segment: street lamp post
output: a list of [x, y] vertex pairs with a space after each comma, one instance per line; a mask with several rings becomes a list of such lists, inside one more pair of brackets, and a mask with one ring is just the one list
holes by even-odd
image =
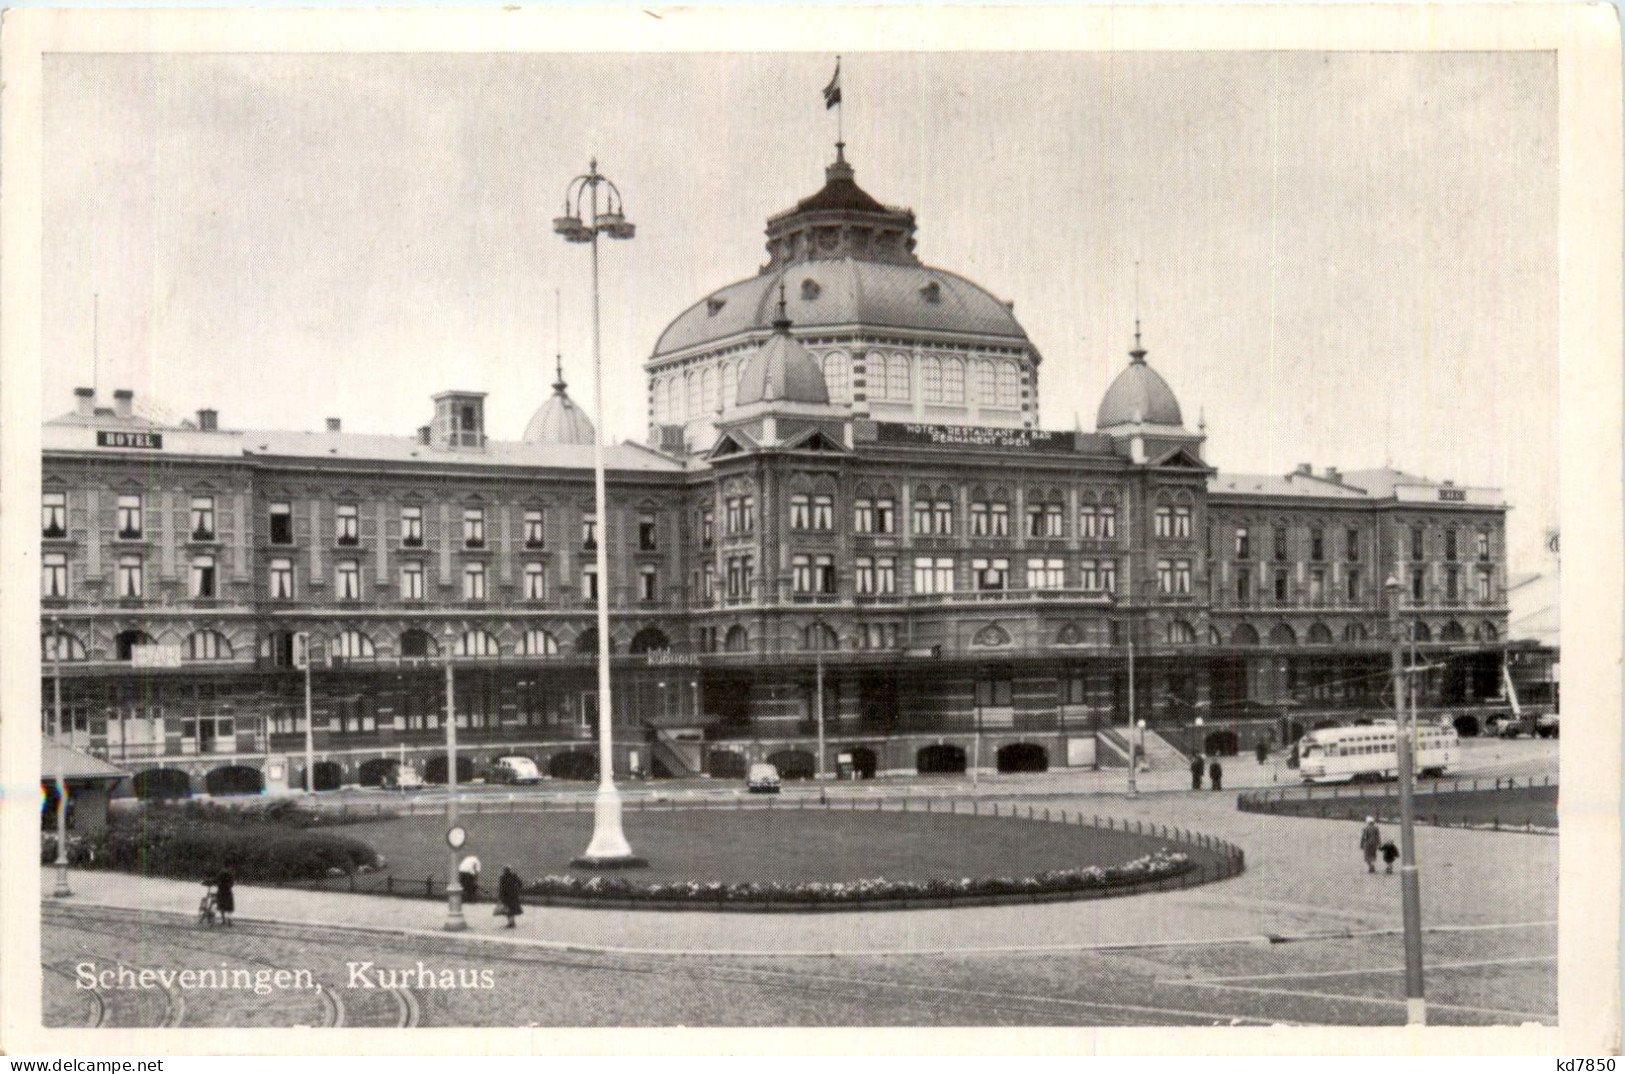
[[1128, 677], [1128, 730], [1129, 754], [1127, 795], [1131, 798], [1137, 797], [1137, 780], [1138, 750], [1135, 738], [1136, 699], [1135, 692], [1135, 653], [1132, 622], [1130, 625], [1127, 639], [1128, 647], [1127, 655]]
[[62, 742], [61, 651], [63, 640], [60, 622], [52, 621], [52, 648], [54, 721], [53, 744], [55, 748], [56, 818], [57, 843], [53, 897], [64, 898], [72, 895], [68, 877], [67, 834], [66, 820], [67, 806], [67, 793], [65, 779], [66, 752]]
[[[447, 768], [447, 803], [446, 816], [448, 836], [458, 829], [458, 797], [456, 723], [453, 662], [455, 635], [448, 627], [445, 637], [445, 712]], [[448, 854], [447, 917], [443, 925], [444, 931], [465, 931], [468, 926], [463, 913], [461, 887], [458, 872], [459, 845], [451, 845]]]
[[314, 792], [313, 693], [311, 664], [312, 656], [310, 643], [311, 635], [307, 632], [302, 632], [294, 636], [294, 644], [298, 648], [304, 671], [305, 790], [308, 795]]
[[1393, 682], [1401, 822], [1401, 884], [1406, 988], [1407, 1022], [1413, 1025], [1426, 1025], [1421, 927], [1420, 885], [1414, 845], [1414, 787], [1413, 728], [1407, 723], [1404, 699], [1409, 676], [1401, 654], [1398, 607], [1401, 585], [1397, 578], [1390, 574], [1384, 585], [1389, 597], [1389, 623], [1391, 666]]
[[821, 781], [826, 779], [826, 752], [823, 651], [827, 627], [820, 619], [815, 625], [816, 644], [815, 701], [818, 760], [817, 767], [817, 778]]
[[[606, 502], [606, 483], [603, 445], [605, 434], [602, 381], [598, 239], [601, 233], [615, 239], [630, 240], [636, 227], [625, 219], [621, 194], [613, 182], [598, 172], [594, 158], [586, 174], [575, 177], [567, 186], [564, 214], [554, 220], [554, 230], [568, 242], [591, 245], [593, 370], [596, 428], [594, 451], [595, 510], [599, 529], [595, 543], [597, 588], [599, 755], [599, 785], [595, 802], [593, 833], [587, 850], [574, 864], [589, 867], [621, 867], [643, 865], [647, 862], [634, 855], [623, 831], [621, 800], [613, 778], [613, 713], [609, 653], [610, 634], [608, 604], [609, 577], [607, 551], [610, 530]], [[603, 213], [599, 211], [599, 186], [607, 187]], [[588, 209], [587, 219], [582, 218], [583, 201]]]

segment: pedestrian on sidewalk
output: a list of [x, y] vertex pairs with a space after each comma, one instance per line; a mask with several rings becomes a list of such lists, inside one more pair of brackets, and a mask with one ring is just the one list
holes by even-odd
[[1198, 753], [1193, 759], [1190, 766], [1192, 785], [1192, 790], [1200, 790], [1202, 787], [1202, 782], [1205, 765], [1204, 758]]
[[1269, 744], [1265, 740], [1261, 739], [1256, 743], [1255, 750], [1256, 757], [1259, 765], [1265, 764], [1269, 755]]
[[1375, 873], [1375, 862], [1383, 841], [1378, 827], [1373, 816], [1367, 816], [1365, 826], [1362, 830], [1360, 838], [1360, 847], [1368, 868], [1368, 873]]
[[228, 927], [232, 925], [231, 916], [235, 909], [234, 890], [234, 876], [230, 868], [223, 868], [215, 880], [216, 911], [220, 914], [223, 924]]
[[1222, 785], [1223, 769], [1218, 759], [1216, 758], [1210, 763], [1208, 775], [1212, 791], [1222, 791]]
[[477, 900], [478, 882], [482, 866], [477, 856], [470, 854], [461, 861], [458, 867], [459, 880], [462, 890], [462, 896], [464, 904], [472, 904]]
[[1398, 849], [1392, 841], [1388, 841], [1383, 844], [1381, 848], [1382, 857], [1385, 864], [1385, 872], [1392, 875], [1394, 862], [1399, 858], [1400, 854]]
[[521, 900], [522, 882], [511, 866], [505, 866], [499, 878], [497, 893], [500, 905], [496, 912], [508, 918], [507, 929], [515, 928], [515, 918], [523, 913]]

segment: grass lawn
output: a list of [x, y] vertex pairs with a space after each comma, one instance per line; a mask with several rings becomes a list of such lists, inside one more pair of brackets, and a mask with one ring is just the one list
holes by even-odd
[[[1165, 846], [1197, 855], [1201, 853], [1151, 836], [1013, 818], [888, 811], [702, 809], [625, 813], [625, 831], [634, 851], [651, 864], [625, 875], [639, 881], [830, 881], [868, 878], [919, 879], [1025, 875], [1052, 869], [1121, 864]], [[524, 879], [571, 872], [570, 860], [583, 852], [591, 835], [592, 815], [584, 813], [477, 814], [462, 821], [470, 836], [462, 853], [476, 853], [484, 867], [483, 886], [492, 887], [502, 867], [511, 864]], [[345, 826], [344, 832], [371, 845], [387, 859], [386, 872], [400, 881], [420, 882], [428, 876], [443, 884], [448, 860], [442, 818], [408, 817]]]
[[[1416, 797], [1416, 814], [1419, 821], [1446, 824], [1490, 824], [1497, 820], [1504, 826], [1522, 828], [1531, 823], [1538, 827], [1557, 827], [1558, 786], [1495, 790], [1419, 793]], [[1397, 789], [1383, 788], [1369, 791], [1364, 797], [1347, 794], [1337, 798], [1319, 797], [1268, 802], [1267, 811], [1278, 814], [1342, 819], [1368, 814], [1394, 820], [1400, 814]]]

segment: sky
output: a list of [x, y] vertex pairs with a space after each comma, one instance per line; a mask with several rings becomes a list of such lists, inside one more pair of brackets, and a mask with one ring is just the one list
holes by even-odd
[[[967, 276], [1007, 300], [1040, 352], [1042, 425], [1091, 429], [1100, 397], [1126, 360], [1138, 314], [1151, 363], [1171, 384], [1191, 425], [1206, 415], [1208, 461], [1228, 472], [1284, 472], [1301, 462], [1350, 470], [1381, 465], [1506, 490], [1513, 572], [1548, 569], [1542, 540], [1557, 518], [1557, 73], [1552, 53], [1212, 53], [849, 53], [842, 63], [846, 154], [871, 195], [916, 211], [921, 260]], [[45, 57], [44, 412], [69, 410], [74, 386], [127, 387], [178, 416], [214, 406], [224, 428], [319, 428], [332, 415], [353, 431], [407, 434], [431, 418], [430, 395], [449, 388], [486, 391], [488, 432], [513, 439], [548, 393], [558, 349], [576, 399], [591, 409], [589, 254], [551, 233], [567, 185], [594, 157], [622, 191], [638, 237], [601, 249], [606, 426], [618, 437], [641, 439], [646, 413], [642, 366], [663, 327], [693, 302], [760, 267], [765, 219], [819, 188], [837, 135], [821, 98], [833, 55], [747, 53], [607, 55], [53, 55]]]

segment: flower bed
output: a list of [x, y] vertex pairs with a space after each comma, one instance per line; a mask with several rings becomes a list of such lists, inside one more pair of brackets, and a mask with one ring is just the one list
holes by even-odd
[[1120, 865], [1044, 871], [1035, 875], [925, 880], [894, 880], [874, 878], [837, 882], [702, 882], [643, 883], [620, 876], [549, 875], [526, 885], [525, 894], [543, 902], [608, 902], [655, 907], [695, 906], [746, 909], [913, 905], [936, 902], [1003, 901], [1007, 899], [1084, 898], [1108, 891], [1157, 884], [1190, 873], [1195, 867], [1187, 854], [1164, 849]]

